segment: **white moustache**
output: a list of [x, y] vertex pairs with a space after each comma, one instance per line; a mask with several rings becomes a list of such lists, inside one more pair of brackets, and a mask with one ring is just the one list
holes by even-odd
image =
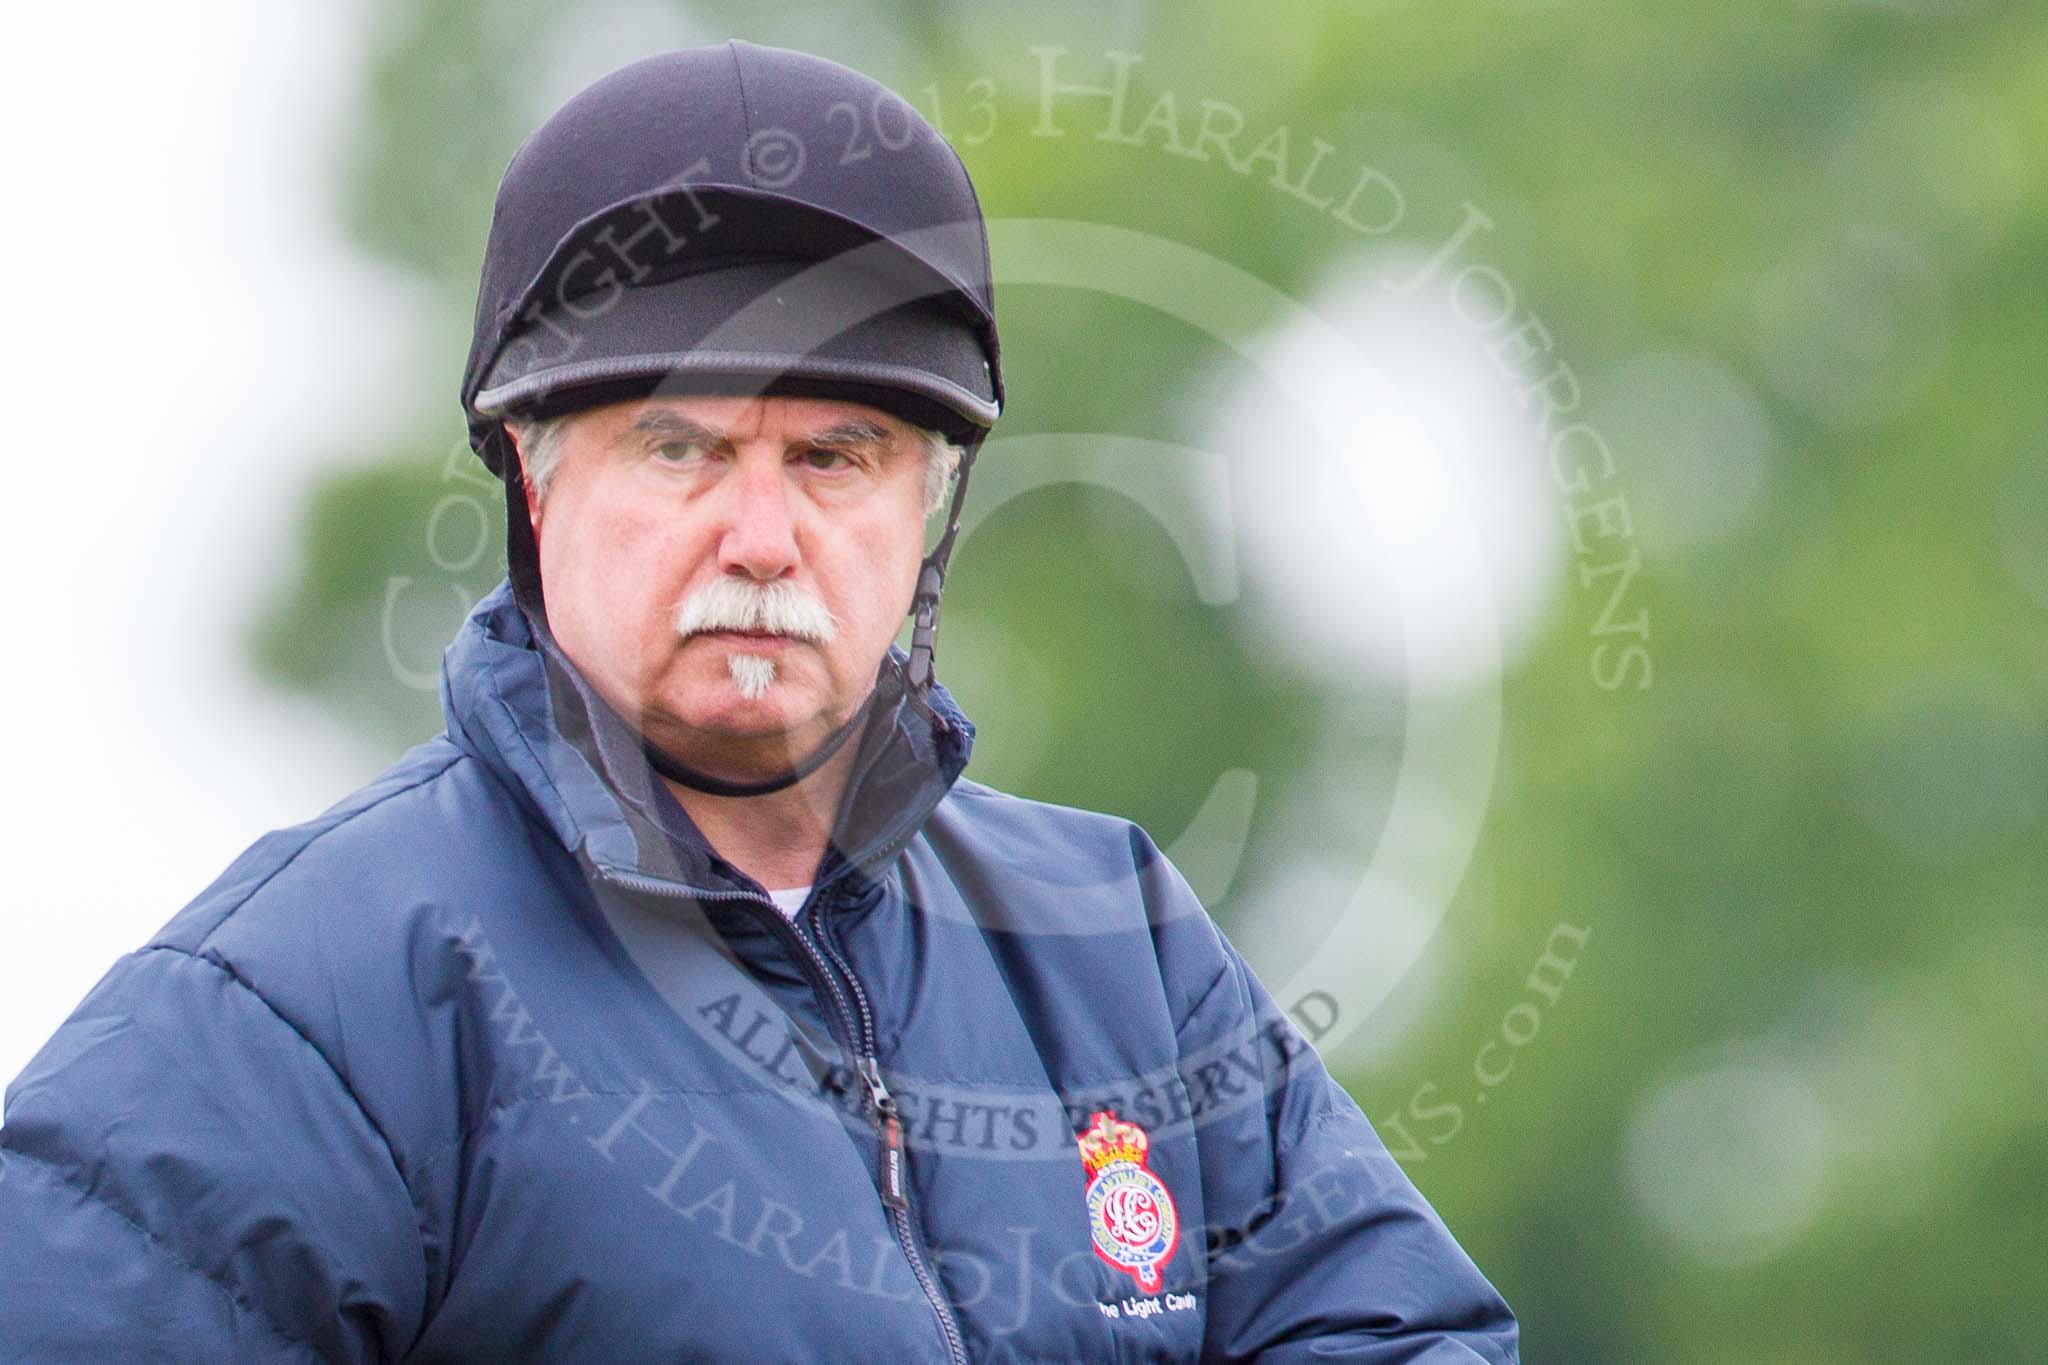
[[838, 622], [827, 606], [809, 589], [784, 579], [765, 583], [737, 577], [719, 577], [690, 594], [678, 609], [675, 628], [683, 638], [707, 631], [728, 630], [763, 632], [791, 637], [813, 643], [827, 643], [837, 635]]

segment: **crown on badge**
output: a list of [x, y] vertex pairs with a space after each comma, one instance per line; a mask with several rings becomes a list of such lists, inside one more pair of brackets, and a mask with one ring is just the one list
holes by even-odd
[[1143, 1130], [1135, 1124], [1116, 1118], [1114, 1111], [1099, 1111], [1092, 1115], [1090, 1128], [1076, 1138], [1084, 1164], [1091, 1176], [1113, 1163], [1123, 1161], [1138, 1165], [1144, 1165], [1150, 1142]]

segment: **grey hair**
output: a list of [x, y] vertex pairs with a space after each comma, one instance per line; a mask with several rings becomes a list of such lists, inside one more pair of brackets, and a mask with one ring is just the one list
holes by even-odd
[[[527, 481], [534, 492], [536, 503], [543, 500], [559, 466], [563, 433], [574, 412], [535, 421], [508, 420], [505, 424], [517, 442]], [[944, 505], [964, 454], [960, 446], [935, 429], [911, 428], [924, 446], [925, 460], [923, 490], [924, 513], [928, 519]]]

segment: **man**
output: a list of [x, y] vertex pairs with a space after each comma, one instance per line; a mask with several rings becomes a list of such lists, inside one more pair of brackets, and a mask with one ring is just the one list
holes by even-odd
[[[312, 823], [266, 837], [97, 988], [10, 1090], [0, 1142], [0, 1356], [68, 1360], [1515, 1360], [1516, 1322], [1143, 832], [1122, 820], [1014, 799], [962, 778], [974, 730], [932, 675], [937, 605], [968, 469], [1003, 400], [986, 241], [971, 184], [949, 146], [882, 88], [828, 61], [736, 42], [637, 62], [576, 96], [520, 149], [499, 191], [463, 396], [475, 446], [507, 483], [509, 583], [478, 605], [444, 662], [445, 733]], [[946, 531], [926, 555], [924, 525], [952, 488]], [[849, 118], [876, 151], [841, 166]]]

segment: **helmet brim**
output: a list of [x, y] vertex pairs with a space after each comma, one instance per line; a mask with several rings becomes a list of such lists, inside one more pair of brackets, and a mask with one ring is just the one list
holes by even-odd
[[992, 426], [1001, 408], [991, 368], [977, 330], [916, 274], [881, 267], [887, 258], [853, 252], [820, 261], [777, 258], [696, 263], [687, 273], [627, 285], [613, 276], [577, 297], [530, 309], [489, 370], [471, 406], [483, 416], [544, 416], [636, 396], [709, 392], [811, 395], [863, 402], [962, 442]]

